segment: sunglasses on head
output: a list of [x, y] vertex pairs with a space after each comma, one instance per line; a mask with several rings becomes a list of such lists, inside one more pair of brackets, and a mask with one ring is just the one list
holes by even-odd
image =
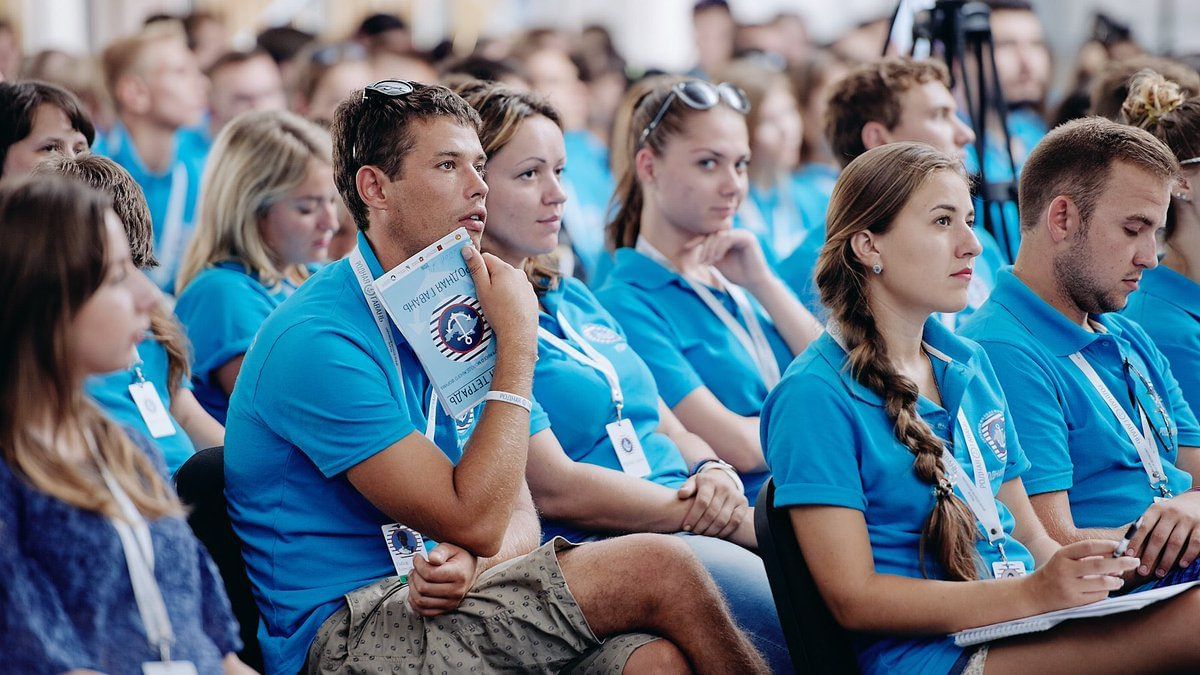
[[[412, 82], [401, 80], [388, 79], [379, 81], [364, 88], [362, 96], [363, 101], [367, 100], [368, 95], [374, 94], [385, 97], [387, 99], [392, 99], [408, 95], [415, 91], [415, 86]], [[352, 159], [357, 161], [357, 147], [352, 148]]]
[[696, 79], [677, 83], [671, 87], [671, 91], [664, 100], [656, 114], [640, 135], [638, 146], [643, 145], [650, 135], [661, 123], [676, 97], [691, 109], [702, 111], [711, 109], [723, 101], [731, 108], [742, 114], [749, 113], [750, 105], [745, 93], [739, 88], [728, 82], [716, 84], [703, 80]]

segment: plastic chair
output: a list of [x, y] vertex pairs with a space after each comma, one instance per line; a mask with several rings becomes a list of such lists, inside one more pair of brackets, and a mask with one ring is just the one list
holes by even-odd
[[768, 480], [759, 493], [755, 509], [755, 528], [760, 554], [763, 560], [787, 644], [797, 673], [858, 673], [858, 668], [849, 633], [840, 627], [824, 602], [802, 554], [787, 510], [774, 508], [774, 480]]
[[235, 617], [240, 627], [240, 634], [244, 647], [239, 656], [243, 662], [261, 672], [263, 668], [262, 654], [257, 637], [259, 616], [241, 554], [241, 543], [234, 532], [227, 512], [224, 491], [223, 446], [217, 446], [197, 452], [184, 463], [175, 474], [176, 489], [182, 501], [192, 509], [187, 520], [197, 538], [204, 544], [220, 573]]

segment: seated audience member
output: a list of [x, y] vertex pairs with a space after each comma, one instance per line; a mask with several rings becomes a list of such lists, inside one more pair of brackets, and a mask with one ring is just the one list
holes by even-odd
[[[136, 432], [156, 446], [172, 475], [195, 451], [196, 447], [204, 448], [223, 445], [224, 430], [200, 405], [193, 394], [190, 380], [189, 345], [178, 322], [161, 303], [150, 312], [150, 330], [139, 344], [131, 367], [111, 374], [89, 378], [85, 384], [88, 395], [119, 424]], [[34, 172], [41, 175], [60, 174], [78, 179], [111, 198], [113, 209], [124, 226], [134, 266], [141, 270], [151, 269], [157, 265], [152, 249], [153, 233], [149, 212], [140, 189], [127, 172], [109, 158], [89, 154], [77, 158], [57, 157], [43, 162]]]
[[142, 189], [150, 209], [155, 235], [155, 256], [161, 264], [148, 275], [161, 288], [170, 292], [192, 233], [204, 161], [203, 147], [187, 140], [187, 134], [181, 130], [199, 124], [205, 107], [205, 80], [177, 25], [159, 23], [134, 36], [115, 41], [104, 50], [101, 60], [106, 88], [114, 104], [118, 122], [97, 145], [96, 152], [110, 157], [129, 172]]
[[[557, 111], [542, 98], [496, 85], [475, 82], [458, 91], [482, 118], [480, 141], [487, 156], [488, 220], [484, 250], [527, 274], [539, 300], [539, 338], [533, 392], [549, 417], [550, 426], [531, 437], [526, 475], [535, 504], [544, 519], [543, 541], [562, 536], [576, 542], [603, 539], [618, 533], [658, 532], [679, 534], [713, 576], [737, 621], [777, 672], [791, 666], [762, 562], [757, 555], [738, 546], [756, 547], [753, 518], [737, 474], [698, 437], [686, 431], [659, 397], [651, 372], [625, 341], [622, 329], [581, 281], [560, 275], [553, 257], [565, 198], [560, 178], [567, 158]], [[630, 451], [620, 447], [620, 433], [629, 433]]]
[[1168, 146], [1181, 164], [1181, 181], [1172, 191], [1163, 237], [1164, 254], [1159, 267], [1143, 272], [1139, 290], [1131, 294], [1125, 314], [1140, 324], [1166, 358], [1194, 415], [1200, 412], [1200, 212], [1196, 204], [1200, 182], [1200, 97], [1186, 98], [1179, 86], [1152, 72], [1143, 72], [1133, 82], [1123, 113], [1124, 122], [1148, 131]]
[[751, 502], [768, 475], [758, 439], [758, 415], [767, 393], [778, 381], [780, 372], [820, 333], [820, 326], [772, 272], [753, 233], [732, 227], [733, 217], [748, 191], [749, 138], [744, 117], [749, 106], [743, 93], [731, 85], [718, 86], [703, 80], [665, 78], [626, 98], [628, 129], [621, 130], [624, 140], [617, 196], [620, 208], [608, 231], [615, 253], [615, 265], [596, 295], [626, 332], [631, 347], [648, 365], [664, 401], [688, 430], [698, 435], [741, 475]]
[[185, 327], [194, 349], [193, 381], [198, 400], [213, 417], [224, 424], [229, 398], [246, 352], [265, 318], [309, 277], [312, 264], [324, 261], [335, 228], [337, 194], [332, 172], [330, 139], [326, 131], [292, 114], [281, 111], [248, 113], [231, 122], [217, 139], [211, 154], [202, 193], [200, 219], [195, 238], [189, 247], [177, 283], [178, 297], [175, 312]]
[[26, 58], [22, 64], [19, 81], [35, 80], [54, 84], [74, 94], [79, 102], [79, 106], [95, 127], [97, 139], [113, 124], [111, 106], [105, 94], [97, 60], [90, 56], [81, 56], [54, 49], [44, 49]]
[[61, 87], [43, 82], [30, 81], [16, 83], [0, 82], [0, 177], [11, 178], [29, 173], [39, 162], [55, 154], [71, 157], [87, 152], [95, 136], [94, 127], [75, 96]]
[[799, 167], [793, 176], [794, 190], [799, 194], [802, 216], [805, 222], [813, 224], [823, 241], [826, 210], [840, 167], [824, 134], [824, 120], [830, 88], [848, 71], [846, 65], [828, 52], [813, 51], [799, 62], [789, 66], [788, 74], [802, 118], [802, 141]]
[[793, 181], [793, 173], [798, 165], [802, 135], [802, 121], [787, 75], [769, 69], [758, 60], [745, 58], [735, 61], [723, 70], [719, 79], [727, 81], [745, 92], [750, 105], [746, 120], [749, 135], [752, 160], [748, 168], [749, 191], [738, 212], [738, 225], [758, 235], [769, 260], [774, 263], [786, 257], [801, 243], [816, 223], [805, 222]]
[[1157, 57], [1143, 56], [1109, 63], [1097, 78], [1092, 87], [1090, 101], [1090, 113], [1115, 121], [1121, 121], [1121, 111], [1130, 91], [1130, 83], [1133, 77], [1144, 70], [1151, 70], [1161, 75], [1167, 80], [1178, 85], [1183, 95], [1189, 97], [1200, 95], [1200, 74], [1185, 64], [1175, 61]]
[[0, 631], [15, 647], [4, 658], [5, 671], [25, 673], [101, 672], [135, 673], [169, 655], [175, 667], [190, 665], [202, 673], [247, 671], [234, 654], [240, 647], [238, 631], [216, 569], [184, 520], [184, 511], [167, 482], [161, 456], [137, 432], [128, 435], [85, 395], [85, 378], [125, 369], [161, 300], [160, 293], [133, 264], [123, 228], [106, 197], [67, 177], [43, 175], [5, 182], [0, 197], [0, 280], [7, 298], [0, 306], [0, 523], [6, 541], [0, 549]]
[[314, 45], [297, 58], [302, 62], [291, 97], [291, 110], [328, 130], [333, 114], [339, 103], [352, 92], [373, 81], [373, 71], [365, 49], [357, 42]]
[[252, 111], [283, 110], [287, 108], [287, 101], [279, 68], [266, 51], [252, 51], [248, 52], [230, 51], [219, 55], [206, 72], [209, 82], [209, 118], [205, 127], [191, 131], [203, 143], [205, 154], [220, 131], [237, 116]]
[[[867, 150], [897, 141], [921, 142], [961, 161], [967, 146], [975, 140], [973, 132], [957, 115], [956, 102], [949, 89], [949, 73], [938, 61], [916, 61], [905, 58], [890, 58], [859, 66], [835, 84], [829, 95], [825, 121], [826, 135], [836, 157], [844, 166]], [[967, 307], [954, 314], [939, 314], [939, 318], [952, 329], [960, 320], [983, 303], [995, 282], [995, 275], [1006, 262], [995, 240], [985, 231], [977, 227], [975, 232], [983, 247], [981, 255], [975, 258]], [[815, 233], [789, 258], [780, 264], [778, 272], [810, 310], [821, 312], [813, 279], [814, 268], [825, 237], [822, 223], [819, 236]]]
[[308, 52], [306, 51], [317, 39], [315, 35], [289, 26], [270, 27], [262, 31], [255, 37], [255, 47], [268, 53], [280, 69], [285, 90], [289, 95], [289, 100], [296, 86], [300, 73], [306, 66], [304, 58]]
[[[540, 527], [524, 479], [530, 432], [529, 398], [537, 349], [535, 296], [522, 272], [470, 246], [464, 256], [498, 347], [490, 395], [506, 394], [486, 402], [469, 439], [460, 447], [455, 421], [438, 410], [426, 372], [379, 302], [372, 281], [442, 236], [465, 226], [477, 247], [485, 222], [484, 156], [477, 134], [479, 117], [462, 99], [441, 87], [386, 80], [356, 92], [338, 107], [333, 126], [336, 183], [362, 234], [351, 258], [326, 267], [268, 317], [243, 365], [242, 379], [231, 400], [226, 461], [226, 494], [263, 621], [260, 635], [268, 671], [330, 672], [344, 667], [413, 668], [444, 670], [560, 670], [572, 662], [586, 670], [602, 661], [633, 671], [678, 670], [688, 664], [702, 671], [729, 672], [765, 667], [727, 613], [717, 589], [681, 540], [656, 535], [637, 535], [574, 547], [559, 538], [539, 548]], [[438, 544], [425, 556], [391, 558], [386, 531], [400, 527]], [[498, 623], [494, 613], [512, 603], [513, 609]], [[634, 630], [659, 635], [621, 635]]]
[[1200, 555], [1200, 493], [1189, 492], [1200, 466], [1200, 426], [1184, 399], [1166, 358], [1139, 326], [1119, 312], [1145, 273], [1157, 267], [1156, 234], [1163, 227], [1179, 166], [1170, 149], [1144, 131], [1096, 117], [1070, 122], [1050, 132], [1031, 156], [1021, 180], [1023, 242], [1014, 269], [1002, 271], [990, 299], [959, 331], [982, 345], [991, 358], [1011, 406], [1012, 417], [1032, 466], [1023, 479], [1037, 513], [1054, 540], [1065, 543], [1096, 536], [1119, 538], [1129, 523], [1143, 519], [1130, 550], [1141, 559], [1139, 578], [1163, 577], [1169, 573], [1194, 574], [1200, 564], [1184, 570]]
[[762, 430], [769, 463], [776, 482], [775, 505], [789, 510], [799, 544], [823, 598], [842, 627], [854, 632], [853, 644], [863, 673], [1064, 672], [1098, 670], [1161, 672], [1200, 666], [1200, 648], [1189, 636], [1200, 605], [1200, 592], [1192, 590], [1149, 611], [1062, 624], [1046, 632], [965, 649], [956, 646], [949, 633], [1100, 600], [1124, 585], [1120, 576], [1139, 564], [1136, 558], [1112, 555], [1117, 542], [1096, 537], [1061, 546], [1045, 534], [1021, 482], [1030, 470], [1029, 445], [1015, 433], [1009, 406], [987, 354], [975, 343], [955, 336], [932, 315], [965, 307], [969, 280], [961, 274], [982, 251], [971, 224], [975, 211], [959, 159], [918, 143], [897, 143], [869, 150], [843, 169], [828, 213], [828, 239], [818, 264], [817, 281], [824, 303], [831, 311], [830, 330], [792, 364], [764, 407]]

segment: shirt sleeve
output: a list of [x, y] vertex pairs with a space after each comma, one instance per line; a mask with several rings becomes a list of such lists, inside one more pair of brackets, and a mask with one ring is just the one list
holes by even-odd
[[[1023, 482], [1030, 495], [1069, 490], [1073, 486], [1074, 465], [1070, 455], [1065, 411], [1049, 372], [1025, 350], [1006, 342], [980, 341], [992, 363], [1002, 365], [994, 371], [1004, 393], [1007, 405], [1010, 464], [1016, 460], [1012, 448], [1017, 447], [1029, 466], [1023, 473]], [[1006, 466], [1006, 478], [1009, 470]]]
[[853, 413], [845, 394], [818, 377], [804, 372], [784, 379], [770, 395], [764, 408], [760, 429], [766, 459], [776, 485], [775, 506], [782, 507], [813, 505], [835, 506], [865, 511], [867, 505], [859, 462], [859, 449]]
[[229, 273], [199, 279], [184, 290], [176, 307], [176, 313], [186, 330], [193, 347], [194, 359], [194, 376], [209, 383], [217, 370], [233, 359], [246, 353], [259, 329], [275, 307], [258, 283], [246, 275]]
[[649, 367], [655, 379], [660, 395], [669, 407], [673, 408], [694, 391], [705, 386], [703, 381], [683, 353], [681, 345], [670, 324], [637, 298], [624, 293], [617, 295], [610, 290], [599, 299], [622, 327], [630, 345]]
[[0, 633], [13, 648], [6, 651], [3, 669], [9, 672], [64, 672], [76, 668], [95, 668], [98, 664], [80, 647], [85, 642], [77, 632], [59, 599], [53, 582], [44, 576], [40, 570], [22, 555], [16, 543], [20, 537], [22, 517], [21, 499], [14, 477], [6, 467], [0, 467], [0, 537], [5, 542], [0, 549]]
[[541, 404], [535, 399], [531, 399], [532, 407], [530, 414], [530, 438], [551, 427], [551, 423], [548, 415]]
[[[1012, 411], [1007, 399], [1002, 390], [1001, 394], [1003, 402], [1002, 408], [1005, 421], [1004, 434], [1005, 438], [1004, 445], [1006, 452], [1004, 482], [1020, 477], [1028, 471], [1031, 466], [1031, 462], [1025, 453], [1014, 423]], [[998, 379], [991, 361], [986, 352], [980, 349], [977, 353], [983, 377], [996, 384]]]
[[[382, 365], [348, 335], [328, 330], [314, 330], [308, 322], [287, 329], [271, 345], [259, 344], [256, 349], [267, 349], [252, 390], [254, 412], [272, 431], [304, 453], [328, 479], [375, 455], [417, 430], [406, 400], [392, 389]], [[314, 366], [314, 355], [319, 355], [320, 363]]]

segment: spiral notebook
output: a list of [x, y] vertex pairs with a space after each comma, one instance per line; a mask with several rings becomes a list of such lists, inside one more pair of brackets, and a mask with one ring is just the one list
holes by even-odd
[[1010, 637], [1047, 630], [1065, 621], [1075, 619], [1099, 617], [1141, 609], [1149, 605], [1175, 596], [1197, 585], [1200, 581], [1193, 581], [1109, 598], [1085, 605], [962, 631], [953, 634], [955, 644], [961, 648]]

